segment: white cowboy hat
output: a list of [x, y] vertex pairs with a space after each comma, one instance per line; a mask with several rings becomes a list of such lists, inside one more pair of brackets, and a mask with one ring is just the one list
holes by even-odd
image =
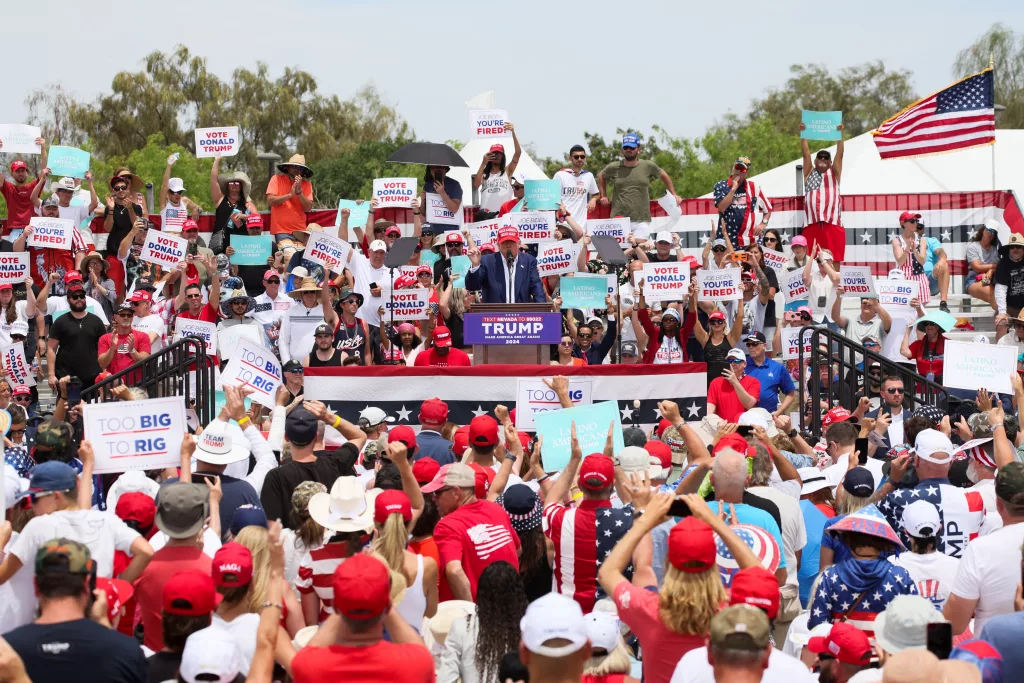
[[336, 479], [329, 493], [319, 493], [310, 498], [308, 508], [310, 516], [323, 527], [340, 532], [367, 531], [373, 528], [374, 503], [378, 490], [366, 491], [357, 477], [343, 476]]
[[249, 448], [247, 443], [235, 443], [235, 440], [229, 432], [227, 423], [215, 419], [203, 431], [197, 444], [194, 456], [199, 461], [214, 465], [224, 465], [247, 459], [249, 455]]

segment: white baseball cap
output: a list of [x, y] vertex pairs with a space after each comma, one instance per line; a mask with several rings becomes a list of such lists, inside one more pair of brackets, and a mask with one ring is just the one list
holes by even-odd
[[602, 649], [609, 653], [616, 649], [619, 636], [619, 622], [617, 615], [607, 612], [600, 612], [596, 611], [588, 614], [584, 617], [586, 635], [595, 649]]
[[[571, 598], [557, 593], [548, 594], [530, 603], [520, 624], [522, 642], [529, 651], [546, 657], [561, 658], [579, 651], [588, 643], [588, 636], [583, 613], [578, 603]], [[545, 645], [549, 640], [562, 639], [570, 641], [567, 645], [556, 647]]]
[[219, 465], [224, 465], [247, 459], [249, 455], [248, 443], [236, 443], [228, 424], [216, 418], [208, 425], [199, 438], [194, 455], [197, 460], [210, 464]]
[[395, 422], [395, 418], [386, 414], [381, 408], [371, 406], [366, 408], [359, 413], [359, 420], [365, 419], [368, 423], [368, 427], [373, 427], [385, 422], [390, 423]]
[[915, 442], [913, 451], [919, 457], [929, 462], [940, 464], [945, 464], [949, 463], [956, 448], [945, 434], [935, 429], [925, 429], [918, 433]]
[[916, 538], [920, 538], [936, 536], [941, 531], [941, 523], [938, 511], [935, 505], [925, 500], [916, 500], [904, 508], [901, 523], [904, 531], [909, 535]]
[[51, 192], [55, 192], [58, 190], [74, 191], [76, 188], [75, 183], [75, 179], [71, 177], [64, 177], [51, 183], [50, 190]]
[[179, 670], [182, 679], [189, 683], [207, 683], [211, 681], [219, 683], [231, 683], [241, 670], [241, 657], [236, 644], [230, 633], [218, 626], [210, 626], [194, 633], [188, 637], [182, 653]]
[[927, 624], [932, 623], [940, 623], [945, 621], [942, 614], [937, 610], [929, 599], [916, 595], [898, 595], [890, 602], [882, 613], [878, 614], [874, 623], [875, 639], [884, 651], [890, 654], [894, 654], [910, 649], [924, 649], [927, 644]]
[[649, 470], [650, 454], [645, 448], [634, 446], [626, 446], [616, 454], [615, 461], [622, 469], [626, 473], [639, 473]]
[[656, 238], [656, 242], [666, 242], [671, 243], [673, 242], [672, 233], [666, 230], [662, 230], [657, 233]]
[[369, 251], [387, 251], [387, 247], [386, 243], [382, 240], [373, 240], [369, 245]]
[[727, 357], [728, 359], [746, 360], [746, 355], [741, 349], [733, 348], [728, 352]]
[[800, 494], [801, 496], [810, 494], [822, 489], [828, 488], [832, 485], [828, 477], [822, 470], [812, 466], [798, 469], [798, 473], [803, 483]]
[[768, 438], [773, 438], [778, 435], [778, 430], [771, 417], [771, 414], [764, 408], [755, 407], [742, 413], [738, 419], [738, 425], [755, 426], [759, 426], [766, 430]]
[[170, 178], [168, 182], [168, 192], [184, 192], [183, 180], [180, 178], [174, 177], [176, 178]]

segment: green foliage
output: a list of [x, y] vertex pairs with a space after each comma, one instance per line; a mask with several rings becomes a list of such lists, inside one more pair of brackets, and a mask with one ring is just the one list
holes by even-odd
[[426, 169], [420, 165], [387, 163], [385, 159], [411, 140], [388, 140], [362, 142], [350, 150], [345, 151], [311, 165], [314, 172], [314, 187], [317, 205], [326, 208], [335, 208], [339, 199], [370, 199], [373, 179], [383, 177], [414, 177], [422, 181]]
[[1018, 34], [1004, 25], [997, 23], [975, 41], [972, 45], [958, 53], [953, 70], [955, 77], [960, 78], [979, 72], [988, 66], [992, 58], [994, 65], [995, 103], [1006, 107], [997, 117], [997, 128], [1012, 129], [1024, 128], [1024, 34]]

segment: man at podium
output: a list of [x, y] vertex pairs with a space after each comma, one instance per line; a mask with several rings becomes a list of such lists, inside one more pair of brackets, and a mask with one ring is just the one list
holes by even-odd
[[482, 257], [480, 250], [475, 245], [467, 252], [472, 264], [465, 278], [465, 289], [470, 290], [480, 290], [482, 294], [482, 302], [490, 304], [505, 303], [542, 303], [547, 301], [537, 268], [536, 258], [527, 253], [518, 251], [520, 240], [518, 230], [515, 226], [507, 225], [498, 230], [497, 237], [499, 251]]

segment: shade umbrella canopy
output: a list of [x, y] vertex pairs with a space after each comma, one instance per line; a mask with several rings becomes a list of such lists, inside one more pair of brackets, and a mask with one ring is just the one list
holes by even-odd
[[387, 161], [397, 163], [421, 164], [431, 166], [468, 167], [468, 165], [454, 149], [446, 144], [422, 142], [414, 142], [404, 146], [392, 154]]

